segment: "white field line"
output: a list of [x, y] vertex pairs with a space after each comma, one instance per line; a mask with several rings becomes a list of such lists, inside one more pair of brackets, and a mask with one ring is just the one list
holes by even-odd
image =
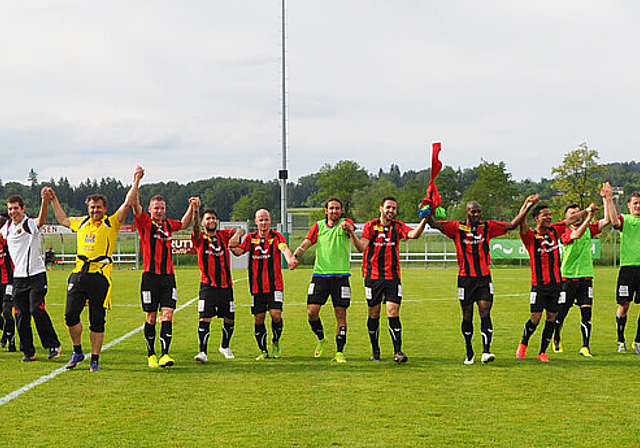
[[[49, 381], [50, 380], [67, 371], [64, 366], [63, 366], [12, 392], [0, 398], [0, 406], [2, 406], [17, 398], [23, 394], [36, 387]], [[144, 329], [144, 324], [103, 346], [102, 351], [107, 350], [123, 341], [140, 332]], [[198, 296], [195, 297], [179, 307], [175, 311], [176, 313], [189, 306], [198, 300]], [[246, 278], [233, 281], [248, 280]]]

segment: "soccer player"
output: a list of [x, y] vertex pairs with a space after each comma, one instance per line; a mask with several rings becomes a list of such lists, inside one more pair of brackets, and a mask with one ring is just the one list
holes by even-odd
[[561, 238], [562, 243], [564, 246], [561, 272], [564, 279], [559, 311], [556, 317], [556, 323], [554, 337], [554, 351], [559, 352], [563, 351], [561, 344], [561, 332], [565, 318], [574, 304], [580, 306], [581, 318], [582, 347], [579, 352], [584, 357], [591, 358], [590, 341], [592, 326], [591, 322], [593, 299], [593, 279], [594, 273], [591, 246], [591, 239], [600, 233], [610, 222], [609, 209], [613, 207], [612, 190], [609, 183], [604, 183], [600, 194], [603, 198], [605, 211], [604, 218], [595, 223], [591, 224], [594, 215], [598, 208], [597, 204], [592, 204], [581, 212], [578, 205], [570, 205], [565, 209], [565, 219], [576, 218], [581, 219], [587, 214], [581, 224], [568, 226]]
[[281, 255], [283, 255], [289, 265], [293, 266], [295, 261], [284, 236], [280, 233], [271, 229], [271, 217], [269, 211], [265, 209], [261, 209], [255, 212], [254, 221], [258, 229], [248, 234], [239, 246], [230, 245], [231, 252], [238, 256], [249, 252], [249, 276], [251, 296], [251, 311], [254, 316], [255, 337], [261, 353], [255, 360], [263, 360], [269, 358], [269, 352], [267, 348], [267, 329], [265, 323], [266, 311], [268, 310], [271, 317], [272, 339], [272, 357], [277, 358], [281, 356], [280, 340], [283, 330], [283, 323], [282, 316], [284, 283], [283, 285]]
[[[166, 218], [166, 203], [163, 197], [158, 195], [152, 197], [148, 207], [149, 214], [145, 213], [139, 202], [138, 187], [134, 179], [136, 201], [133, 206], [136, 227], [140, 237], [143, 259], [143, 271], [141, 283], [141, 297], [142, 307], [145, 314], [144, 336], [147, 348], [147, 363], [150, 368], [174, 366], [175, 361], [169, 354], [173, 331], [172, 326], [173, 315], [177, 302], [177, 293], [174, 269], [172, 261], [172, 233], [190, 225], [194, 209], [189, 205], [186, 212], [180, 221]], [[157, 313], [160, 308], [161, 318], [160, 338], [162, 349], [160, 358], [156, 357], [155, 346]]]
[[520, 224], [520, 236], [530, 256], [531, 276], [530, 310], [531, 314], [529, 320], [525, 323], [523, 336], [516, 352], [516, 359], [524, 359], [530, 338], [536, 330], [541, 319], [543, 310], [547, 310], [539, 353], [537, 359], [542, 362], [549, 362], [546, 352], [554, 332], [556, 315], [562, 290], [562, 278], [560, 268], [560, 239], [567, 226], [565, 221], [552, 224], [552, 215], [548, 205], [540, 204], [533, 207], [532, 216], [536, 225], [535, 229], [531, 230], [524, 219]]
[[463, 364], [470, 365], [474, 363], [475, 357], [472, 343], [473, 333], [473, 305], [477, 302], [481, 323], [481, 334], [483, 338], [483, 352], [481, 358], [482, 363], [494, 362], [496, 356], [489, 351], [492, 340], [493, 327], [490, 315], [493, 299], [493, 286], [490, 270], [490, 239], [503, 235], [508, 231], [518, 227], [528, 211], [537, 201], [537, 196], [533, 195], [526, 199], [518, 215], [510, 223], [489, 220], [482, 221], [481, 205], [476, 201], [469, 201], [466, 206], [466, 221], [436, 221], [431, 214], [428, 219], [428, 224], [453, 240], [456, 247], [457, 260], [459, 265], [458, 286], [458, 294], [462, 311], [462, 322], [461, 329], [466, 347], [466, 356]]
[[53, 190], [49, 188], [55, 216], [59, 223], [77, 233], [77, 245], [76, 264], [68, 280], [65, 320], [73, 347], [73, 354], [65, 367], [69, 370], [74, 368], [86, 358], [82, 349], [81, 340], [83, 328], [79, 317], [87, 302], [89, 310], [91, 353], [90, 372], [100, 371], [99, 358], [103, 344], [106, 318], [106, 310], [111, 308], [112, 274], [112, 256], [119, 230], [135, 200], [136, 189], [142, 174], [141, 169], [136, 169], [133, 183], [124, 202], [113, 215], [107, 216], [107, 198], [100, 194], [93, 194], [87, 197], [86, 201], [88, 216], [78, 217], [68, 217], [62, 208]]
[[[205, 209], [202, 215], [202, 220], [200, 224], [199, 215], [200, 200], [195, 200], [191, 204], [194, 209], [194, 218], [192, 239], [198, 255], [198, 262], [201, 272], [201, 281], [198, 304], [199, 318], [198, 336], [200, 352], [195, 356], [195, 360], [201, 363], [206, 363], [209, 359], [207, 353], [211, 319], [216, 316], [223, 318], [222, 339], [219, 351], [226, 359], [234, 359], [234, 355], [229, 345], [234, 330], [235, 310], [230, 263], [229, 245], [237, 247], [244, 233], [243, 229], [218, 229], [217, 211], [210, 209]], [[200, 226], [204, 227], [204, 233]]]
[[365, 283], [365, 291], [368, 307], [368, 317], [367, 324], [372, 350], [372, 361], [380, 361], [381, 357], [379, 342], [379, 335], [381, 304], [384, 300], [389, 323], [389, 330], [394, 348], [394, 361], [398, 363], [405, 363], [409, 359], [402, 351], [402, 329], [399, 314], [402, 297], [402, 293], [399, 246], [402, 239], [418, 239], [422, 234], [427, 222], [427, 218], [423, 218], [415, 230], [396, 219], [398, 204], [394, 197], [388, 196], [383, 199], [380, 208], [380, 217], [367, 222], [364, 226], [362, 235], [359, 239], [352, 229], [350, 235], [358, 251], [364, 252], [362, 266]]
[[[0, 299], [2, 302], [2, 314], [0, 314], [0, 328], [3, 332], [2, 338], [0, 338], [0, 346], [3, 348], [8, 345], [8, 352], [16, 352], [15, 339], [15, 321], [13, 317], [13, 302], [12, 298], [13, 282], [13, 273], [14, 267], [8, 251], [7, 242], [5, 239], [0, 237]], [[1, 214], [0, 217], [0, 229], [9, 219], [8, 215]]]
[[41, 251], [41, 234], [40, 229], [46, 221], [50, 197], [43, 187], [41, 208], [37, 218], [30, 218], [25, 215], [25, 203], [21, 196], [14, 195], [7, 199], [8, 214], [10, 218], [1, 229], [2, 237], [6, 240], [14, 265], [13, 294], [13, 302], [17, 312], [17, 330], [20, 337], [20, 345], [24, 355], [21, 362], [30, 362], [35, 360], [35, 350], [31, 322], [32, 316], [43, 346], [49, 351], [48, 358], [52, 359], [60, 357], [62, 347], [45, 306], [45, 296], [47, 292], [47, 283], [46, 270]]
[[[636, 303], [640, 303], [640, 192], [634, 191], [630, 195], [627, 205], [629, 213], [617, 215], [614, 208], [610, 209], [612, 223], [615, 229], [619, 230], [621, 235], [620, 258], [620, 267], [617, 284], [617, 298], [618, 308], [616, 314], [618, 341], [618, 352], [627, 352], [624, 334], [628, 311], [632, 300]], [[633, 346], [636, 354], [640, 354], [640, 314], [636, 334]]]
[[350, 238], [349, 233], [353, 232], [354, 224], [351, 220], [343, 217], [343, 203], [337, 198], [331, 198], [325, 204], [324, 208], [326, 219], [317, 222], [311, 227], [302, 243], [295, 250], [293, 255], [297, 258], [312, 245], [316, 244], [316, 253], [312, 278], [308, 291], [307, 306], [307, 312], [309, 323], [318, 340], [314, 354], [316, 358], [322, 357], [327, 340], [324, 334], [324, 330], [320, 317], [320, 310], [331, 294], [337, 325], [336, 343], [337, 351], [333, 360], [339, 363], [346, 363], [346, 358], [343, 352], [346, 343], [347, 327], [347, 310], [350, 304], [351, 292], [349, 280], [350, 274]]

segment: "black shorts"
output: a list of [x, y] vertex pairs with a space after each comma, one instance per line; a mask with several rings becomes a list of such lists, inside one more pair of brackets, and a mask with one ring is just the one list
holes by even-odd
[[401, 304], [402, 298], [402, 286], [400, 280], [365, 280], [365, 294], [368, 306], [373, 307], [387, 301], [399, 304]]
[[273, 291], [275, 292], [263, 293], [258, 293], [251, 296], [251, 313], [254, 315], [264, 313], [268, 310], [283, 310], [283, 291]]
[[617, 303], [621, 305], [625, 303], [633, 300], [636, 304], [640, 303], [640, 266], [624, 266], [620, 268], [617, 283]]
[[336, 307], [348, 308], [350, 304], [351, 292], [349, 280], [349, 276], [331, 277], [313, 276], [309, 286], [307, 304], [325, 305], [329, 295], [331, 295], [333, 306]]
[[458, 276], [458, 297], [460, 301], [460, 305], [465, 308], [479, 301], [486, 301], [493, 302], [493, 283], [490, 275], [479, 277], [472, 277]]
[[106, 320], [106, 311], [104, 303], [109, 289], [109, 282], [101, 273], [72, 273], [68, 280], [68, 285], [66, 306], [65, 313], [65, 319], [67, 327], [72, 327], [80, 323], [80, 315], [88, 301], [90, 329], [92, 332], [103, 333]]
[[566, 279], [563, 284], [563, 290], [560, 297], [559, 305], [570, 307], [576, 304], [579, 306], [584, 306], [586, 305], [591, 306], [593, 303], [593, 282], [592, 278], [579, 278], [577, 279]]
[[201, 282], [200, 288], [198, 305], [199, 317], [202, 318], [208, 318], [219, 317], [223, 318], [234, 319], [235, 311], [233, 292], [233, 288], [224, 288], [212, 287]]
[[546, 309], [550, 313], [557, 313], [559, 308], [559, 302], [562, 291], [562, 283], [553, 283], [555, 284], [532, 286], [530, 297], [530, 312], [534, 313], [537, 312], [541, 312]]
[[177, 294], [176, 283], [174, 274], [157, 274], [146, 272], [142, 274], [141, 289], [141, 299], [142, 307], [145, 312], [157, 312], [159, 308], [168, 308], [175, 309], [177, 304]]

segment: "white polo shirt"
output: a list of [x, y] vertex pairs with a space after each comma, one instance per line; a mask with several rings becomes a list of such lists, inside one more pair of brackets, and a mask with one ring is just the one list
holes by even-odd
[[41, 250], [41, 233], [36, 224], [36, 218], [29, 218], [25, 216], [24, 220], [18, 225], [14, 224], [13, 220], [9, 219], [5, 224], [0, 231], [2, 235], [6, 240], [10, 255], [14, 263], [14, 278], [24, 278], [31, 277], [46, 271], [44, 261]]

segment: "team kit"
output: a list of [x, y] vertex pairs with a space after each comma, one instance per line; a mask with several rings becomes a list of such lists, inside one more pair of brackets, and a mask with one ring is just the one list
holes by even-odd
[[[617, 351], [640, 353], [640, 317], [633, 345], [627, 348], [625, 330], [630, 302], [640, 303], [640, 193], [632, 192], [627, 203], [628, 213], [617, 214], [610, 184], [604, 183], [600, 192], [605, 217], [593, 221], [600, 206], [592, 202], [585, 210], [574, 204], [566, 208], [563, 220], [554, 223], [550, 209], [536, 194], [527, 197], [516, 216], [510, 222], [483, 220], [481, 204], [473, 200], [466, 204], [466, 220], [450, 221], [437, 219], [433, 203], [421, 204], [419, 225], [413, 228], [396, 219], [398, 203], [394, 197], [381, 198], [378, 217], [367, 222], [358, 236], [354, 222], [343, 216], [343, 204], [339, 198], [329, 198], [324, 205], [325, 218], [313, 224], [301, 244], [292, 251], [282, 234], [272, 229], [269, 211], [262, 208], [255, 213], [256, 230], [245, 235], [243, 229], [219, 229], [216, 210], [202, 207], [200, 199], [192, 196], [181, 220], [167, 219], [165, 198], [152, 196], [146, 211], [140, 203], [138, 189], [145, 170], [138, 166], [124, 203], [111, 215], [106, 197], [97, 193], [86, 198], [87, 216], [67, 217], [52, 187], [43, 187], [40, 212], [36, 218], [26, 217], [24, 200], [19, 196], [7, 197], [7, 213], [0, 218], [0, 269], [2, 308], [0, 345], [10, 352], [22, 351], [22, 363], [34, 362], [36, 357], [31, 318], [49, 360], [62, 357], [62, 345], [46, 309], [47, 277], [41, 246], [41, 231], [51, 207], [58, 223], [77, 233], [76, 264], [69, 277], [64, 318], [73, 349], [65, 369], [74, 369], [87, 358], [83, 348], [81, 314], [87, 307], [90, 337], [90, 372], [99, 372], [107, 310], [111, 308], [113, 253], [119, 229], [132, 208], [143, 258], [140, 291], [141, 306], [145, 314], [144, 333], [148, 368], [169, 368], [177, 362], [170, 355], [177, 294], [171, 247], [172, 233], [190, 227], [201, 275], [198, 302], [198, 349], [194, 362], [207, 363], [212, 318], [222, 319], [219, 353], [226, 359], [234, 359], [230, 344], [234, 332], [235, 308], [230, 256], [249, 254], [249, 285], [259, 361], [282, 356], [284, 287], [282, 258], [290, 270], [296, 269], [302, 254], [315, 245], [316, 255], [307, 298], [307, 318], [317, 341], [312, 356], [322, 358], [329, 340], [319, 313], [331, 297], [336, 323], [334, 362], [346, 364], [347, 312], [351, 302], [350, 267], [351, 244], [362, 254], [362, 271], [368, 312], [367, 327], [371, 345], [371, 361], [378, 362], [382, 359], [379, 341], [381, 311], [384, 304], [396, 364], [406, 363], [409, 357], [402, 351], [400, 241], [419, 238], [429, 224], [455, 243], [458, 268], [457, 288], [462, 315], [461, 328], [464, 344], [463, 365], [475, 364], [473, 316], [477, 308], [482, 344], [480, 363], [492, 363], [496, 358], [491, 349], [493, 326], [491, 315], [494, 293], [490, 267], [490, 240], [516, 229], [529, 254], [531, 270], [530, 315], [514, 354], [518, 360], [524, 359], [532, 337], [544, 316], [537, 361], [548, 363], [547, 350], [563, 352], [561, 333], [567, 313], [576, 304], [580, 310], [581, 356], [592, 358], [590, 346], [594, 270], [590, 240], [610, 224], [621, 233], [620, 266], [617, 285]], [[525, 218], [530, 214], [536, 227], [530, 228]], [[271, 339], [266, 325], [268, 312], [271, 324]]]

